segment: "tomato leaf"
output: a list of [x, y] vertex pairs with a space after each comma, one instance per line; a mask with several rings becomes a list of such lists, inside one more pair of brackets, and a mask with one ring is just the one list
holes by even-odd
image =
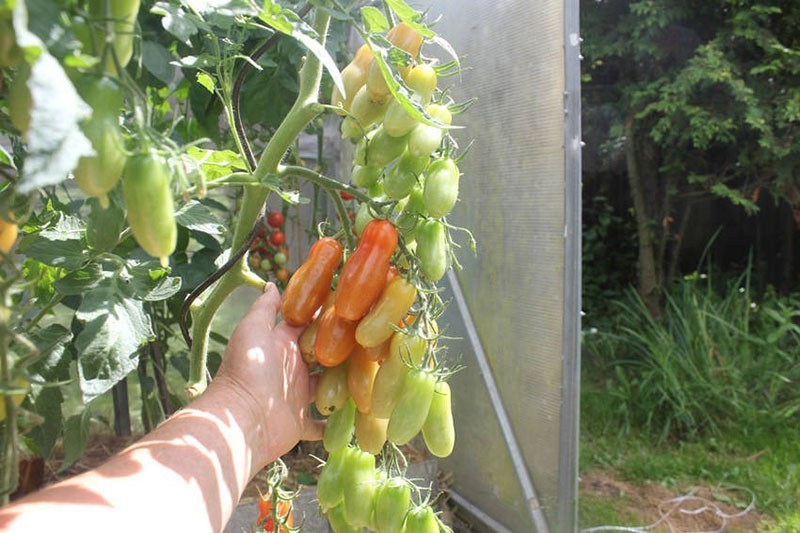
[[139, 357], [138, 350], [142, 344], [153, 337], [150, 319], [145, 312], [141, 301], [134, 299], [129, 281], [116, 276], [109, 276], [85, 294], [75, 314], [76, 319], [83, 324], [83, 329], [76, 339], [75, 346], [78, 352], [78, 372], [84, 404], [109, 390], [137, 366]]
[[172, 57], [167, 49], [160, 44], [152, 41], [144, 41], [142, 44], [142, 65], [159, 80], [167, 86], [173, 87], [176, 82], [175, 75], [175, 70], [171, 62]]
[[163, 16], [161, 26], [180, 41], [191, 46], [190, 38], [199, 32], [199, 26], [202, 21], [197, 17], [185, 11], [182, 7], [165, 2], [157, 2], [151, 9], [151, 13]]
[[80, 414], [74, 415], [67, 420], [65, 425], [63, 442], [64, 454], [64, 460], [58, 471], [59, 473], [63, 472], [73, 465], [76, 461], [82, 457], [88, 442], [90, 413], [89, 409], [84, 409]]
[[386, 3], [399, 18], [403, 22], [420, 34], [429, 39], [435, 35], [422, 21], [422, 14], [411, 7], [403, 0], [386, 0]]
[[277, 31], [295, 38], [317, 57], [331, 76], [335, 85], [344, 95], [345, 91], [340, 71], [335, 61], [325, 48], [317, 40], [318, 36], [316, 31], [301, 19], [297, 14], [290, 10], [282, 7], [272, 0], [265, 0], [263, 7], [259, 14], [259, 19]]
[[193, 179], [193, 173], [200, 173], [207, 182], [213, 181], [222, 177], [227, 176], [238, 170], [246, 170], [246, 166], [240, 155], [231, 150], [213, 150], [203, 149], [196, 147], [190, 147], [186, 153], [182, 158], [188, 176]]
[[124, 212], [115, 201], [111, 199], [109, 206], [103, 209], [97, 200], [93, 198], [88, 201], [90, 208], [86, 232], [87, 243], [94, 251], [111, 251], [118, 244], [120, 235], [125, 226], [125, 216]]
[[365, 28], [368, 33], [381, 33], [385, 32], [390, 28], [389, 23], [381, 11], [374, 7], [367, 6], [361, 8], [361, 15], [364, 22]]
[[222, 235], [226, 230], [225, 226], [221, 224], [215, 214], [206, 206], [196, 200], [192, 200], [183, 206], [176, 214], [176, 222], [180, 225], [188, 229], [211, 235]]
[[87, 261], [89, 256], [83, 238], [85, 227], [81, 221], [76, 217], [61, 215], [55, 225], [42, 230], [38, 234], [28, 235], [22, 239], [19, 250], [29, 257], [50, 266], [64, 268], [68, 270], [77, 270]]

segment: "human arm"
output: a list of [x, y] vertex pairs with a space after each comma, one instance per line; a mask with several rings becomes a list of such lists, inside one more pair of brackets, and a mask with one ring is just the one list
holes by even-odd
[[204, 393], [153, 431], [99, 467], [44, 489], [0, 510], [0, 526], [5, 531], [45, 531], [53, 528], [86, 531], [220, 531], [225, 525], [249, 480], [264, 466], [287, 452], [300, 440], [313, 440], [321, 438], [321, 425], [307, 417], [311, 396], [311, 385], [308, 370], [299, 353], [296, 341], [301, 330], [274, 321], [281, 301], [275, 285], [269, 284], [265, 292], [252, 306], [231, 337], [217, 376]]

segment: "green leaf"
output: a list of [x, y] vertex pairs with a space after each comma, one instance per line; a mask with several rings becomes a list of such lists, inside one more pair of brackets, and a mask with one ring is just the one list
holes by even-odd
[[198, 83], [203, 87], [211, 94], [215, 94], [215, 84], [214, 80], [211, 76], [204, 72], [198, 72], [196, 78]]
[[28, 431], [27, 436], [34, 444], [39, 455], [48, 458], [62, 433], [64, 426], [62, 407], [64, 399], [60, 389], [56, 386], [43, 386], [33, 384], [28, 397], [29, 409], [43, 418], [42, 423], [36, 425]]
[[272, 28], [280, 32], [293, 37], [311, 51], [322, 63], [331, 76], [336, 86], [344, 95], [345, 91], [341, 75], [335, 61], [325, 48], [317, 39], [319, 37], [314, 29], [306, 23], [293, 11], [283, 8], [272, 0], [265, 0], [259, 18]]
[[145, 301], [159, 301], [167, 299], [179, 292], [182, 282], [180, 277], [169, 276], [168, 270], [161, 267], [157, 261], [148, 261], [144, 263], [135, 263], [129, 260], [129, 271], [132, 276], [133, 287], [136, 297]]
[[109, 271], [104, 270], [101, 264], [93, 262], [77, 270], [70, 272], [54, 283], [53, 285], [59, 293], [66, 296], [77, 295], [81, 295], [95, 287], [104, 280], [114, 275], [114, 273]]
[[103, 209], [95, 198], [91, 198], [88, 202], [90, 209], [86, 231], [87, 244], [95, 251], [110, 251], [114, 249], [118, 243], [120, 235], [125, 227], [125, 215], [123, 211], [112, 198], [107, 209]]
[[710, 191], [717, 196], [727, 199], [735, 205], [743, 207], [748, 214], [752, 215], [758, 212], [759, 210], [758, 206], [752, 201], [744, 196], [740, 191], [729, 188], [727, 185], [718, 182], [711, 186]]
[[60, 324], [52, 324], [44, 328], [37, 329], [30, 337], [30, 341], [40, 350], [37, 359], [29, 368], [29, 372], [35, 377], [41, 377], [41, 381], [55, 382], [69, 379], [69, 358], [64, 357], [68, 345], [72, 340], [73, 336], [71, 332]]
[[29, 257], [23, 261], [22, 271], [24, 279], [33, 285], [34, 296], [43, 303], [48, 302], [54, 293], [54, 285], [63, 274], [63, 269], [56, 267], [52, 267]]
[[180, 209], [176, 214], [176, 222], [180, 225], [188, 229], [212, 235], [222, 235], [226, 230], [225, 226], [221, 224], [215, 214], [206, 206], [195, 200], [191, 200]]
[[361, 7], [361, 15], [364, 22], [366, 31], [369, 33], [383, 33], [389, 30], [390, 26], [386, 18], [380, 10], [371, 6]]
[[89, 432], [89, 422], [90, 418], [88, 409], [84, 409], [81, 414], [75, 415], [71, 417], [67, 420], [65, 425], [63, 442], [64, 452], [64, 461], [58, 471], [59, 473], [63, 472], [73, 465], [85, 453]]
[[402, 0], [386, 0], [386, 3], [399, 18], [403, 22], [420, 34], [429, 39], [435, 35], [422, 21], [422, 14], [418, 12], [407, 4]]
[[68, 270], [74, 270], [80, 268], [88, 259], [88, 253], [82, 238], [85, 232], [84, 226], [81, 220], [76, 217], [60, 214], [58, 220], [55, 225], [41, 231], [37, 234], [25, 236], [20, 244], [20, 251], [29, 257], [51, 266], [64, 268]]
[[168, 86], [172, 86], [176, 83], [175, 76], [175, 70], [171, 63], [172, 57], [168, 50], [160, 44], [152, 41], [144, 41], [142, 44], [142, 63], [147, 70], [151, 72], [154, 76]]
[[246, 170], [246, 166], [240, 155], [231, 150], [212, 150], [190, 147], [183, 159], [188, 174], [190, 175], [195, 172], [200, 172], [206, 181], [212, 181], [227, 176], [236, 171], [241, 171]]
[[145, 312], [142, 302], [134, 299], [129, 284], [124, 280], [117, 277], [111, 277], [104, 280], [98, 285], [85, 294], [75, 315], [76, 319], [84, 324], [84, 328], [76, 339], [75, 346], [78, 352], [78, 371], [83, 399], [85, 403], [105, 392], [135, 369], [138, 363], [138, 350], [141, 345], [153, 337], [150, 319]]
[[180, 6], [164, 2], [157, 2], [151, 10], [151, 13], [163, 16], [161, 26], [180, 41], [191, 46], [190, 38], [198, 33], [200, 20], [186, 11]]

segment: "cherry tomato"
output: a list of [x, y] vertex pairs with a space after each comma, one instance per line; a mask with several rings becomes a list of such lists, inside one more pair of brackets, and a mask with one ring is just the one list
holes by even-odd
[[443, 380], [436, 383], [431, 406], [422, 429], [423, 437], [427, 447], [434, 456], [442, 458], [451, 455], [455, 441], [455, 433], [452, 412], [450, 385]]
[[348, 446], [353, 436], [355, 419], [356, 406], [352, 398], [348, 398], [341, 408], [335, 411], [329, 416], [324, 430], [323, 439], [324, 448], [329, 452], [334, 452]]
[[262, 260], [260, 254], [253, 252], [251, 252], [248, 257], [248, 264], [252, 270], [259, 270]]
[[388, 419], [375, 418], [372, 414], [367, 414], [357, 411], [355, 419], [355, 434], [359, 448], [371, 454], [376, 455], [381, 452], [386, 441], [386, 431], [388, 424]]
[[[312, 319], [314, 313], [323, 303], [330, 291], [334, 274], [341, 261], [342, 255], [342, 247], [337, 240], [328, 237], [317, 240], [309, 251], [308, 257], [291, 278], [284, 292], [281, 308], [281, 316], [289, 325], [298, 326], [306, 324]], [[282, 264], [276, 256], [284, 254], [276, 254], [275, 263]]]
[[412, 157], [407, 150], [399, 160], [396, 165], [389, 170], [384, 179], [384, 191], [389, 198], [399, 200], [409, 195], [420, 180], [422, 172], [428, 164], [428, 157], [420, 158]]
[[322, 468], [317, 483], [317, 492], [318, 502], [323, 512], [327, 512], [342, 503], [343, 499], [342, 478], [343, 473], [342, 466], [347, 455], [355, 451], [354, 447], [346, 446], [330, 453], [326, 462]]
[[390, 260], [397, 246], [397, 230], [391, 222], [386, 220], [373, 220], [366, 225], [357, 248], [347, 260], [342, 268], [336, 293], [336, 314], [341, 318], [353, 321], [360, 320], [379, 297], [384, 287]]
[[286, 282], [289, 278], [289, 271], [285, 268], [281, 268], [277, 270], [276, 274], [275, 274], [278, 281], [282, 282]]
[[287, 259], [285, 255], [281, 252], [277, 252], [273, 257], [274, 262], [278, 265], [282, 266], [286, 263]]
[[[349, 320], [338, 316], [335, 303], [322, 314], [315, 344], [315, 352], [319, 363], [324, 366], [337, 366], [346, 359], [356, 345], [355, 332], [358, 322]], [[339, 289], [336, 297], [337, 303], [339, 298]]]
[[[280, 500], [277, 501], [275, 517], [273, 514], [273, 501], [269, 495], [264, 495], [258, 501], [258, 508], [259, 512], [256, 523], [260, 527], [268, 533], [272, 533], [276, 531], [276, 526], [280, 524], [280, 533], [288, 533], [293, 526], [293, 519], [291, 502]], [[279, 521], [276, 525], [276, 517]]]
[[436, 381], [435, 376], [426, 370], [420, 369], [412, 369], [405, 376], [400, 394], [390, 417], [387, 429], [387, 439], [398, 445], [405, 445], [420, 432], [428, 414], [433, 397]]
[[357, 527], [369, 527], [371, 524], [375, 493], [378, 486], [375, 467], [375, 456], [356, 447], [354, 452], [346, 456], [342, 466], [343, 471], [342, 488], [344, 495], [344, 505], [345, 517], [348, 523]]
[[[409, 152], [416, 157], [429, 157], [440, 145], [444, 136], [444, 131], [438, 127], [426, 124], [419, 124], [409, 133], [407, 144]], [[444, 106], [437, 104], [431, 104], [426, 109], [426, 113], [448, 127], [451, 124], [452, 116], [448, 109]]]
[[417, 293], [416, 288], [401, 276], [397, 276], [390, 281], [372, 308], [360, 321], [355, 334], [356, 340], [361, 346], [370, 347], [376, 347], [391, 337], [394, 331], [394, 326], [405, 317], [415, 300]]
[[448, 267], [447, 246], [447, 238], [444, 225], [436, 219], [429, 219], [418, 224], [415, 236], [417, 244], [416, 253], [421, 265], [422, 274], [427, 279], [434, 282], [439, 281], [444, 275]]
[[276, 229], [282, 227], [285, 221], [285, 218], [282, 212], [278, 211], [270, 212], [267, 218], [267, 222], [269, 226]]
[[450, 213], [458, 199], [460, 173], [454, 161], [448, 157], [433, 161], [428, 170], [424, 187], [424, 196], [425, 206], [431, 217], [440, 218]]
[[346, 362], [334, 367], [325, 368], [319, 378], [316, 389], [315, 396], [315, 405], [320, 414], [325, 416], [329, 416], [344, 405], [350, 396], [348, 385], [348, 364]]
[[408, 365], [419, 365], [427, 348], [427, 341], [416, 335], [410, 336], [400, 332], [395, 332], [391, 340], [389, 353], [387, 358], [381, 365], [376, 375], [373, 385], [371, 411], [374, 416], [382, 418], [390, 417], [401, 392], [405, 378], [409, 371]]
[[163, 266], [168, 265], [168, 258], [177, 246], [177, 229], [171, 185], [172, 174], [166, 160], [158, 152], [150, 151], [131, 156], [127, 161], [122, 179], [125, 204], [127, 209], [127, 216], [135, 241], [150, 255], [160, 259]]
[[270, 235], [269, 239], [270, 243], [274, 246], [278, 246], [282, 245], [285, 241], [285, 233], [280, 230], [274, 230]]
[[403, 533], [403, 527], [405, 519], [411, 505], [411, 488], [407, 479], [396, 477], [385, 480], [378, 488], [375, 500], [375, 517], [377, 530], [383, 533]]
[[342, 190], [339, 194], [343, 201], [353, 200], [353, 195], [347, 191]]
[[406, 516], [405, 531], [417, 533], [440, 533], [440, 526], [432, 507], [426, 504], [425, 506], [413, 507]]
[[269, 272], [272, 268], [272, 264], [270, 260], [266, 258], [265, 258], [260, 261], [259, 265], [259, 269], [264, 272]]
[[362, 346], [356, 345], [348, 359], [347, 382], [347, 387], [351, 396], [352, 396], [359, 412], [368, 413], [371, 411], [371, 401], [373, 385], [376, 374], [379, 368], [379, 365]]

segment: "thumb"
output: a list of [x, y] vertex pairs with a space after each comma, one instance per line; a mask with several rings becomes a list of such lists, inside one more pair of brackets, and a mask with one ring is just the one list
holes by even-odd
[[281, 304], [280, 295], [277, 288], [274, 283], [268, 282], [265, 287], [264, 293], [255, 300], [247, 312], [242, 322], [252, 323], [253, 326], [260, 327], [265, 327], [270, 331], [275, 325], [276, 317]]

